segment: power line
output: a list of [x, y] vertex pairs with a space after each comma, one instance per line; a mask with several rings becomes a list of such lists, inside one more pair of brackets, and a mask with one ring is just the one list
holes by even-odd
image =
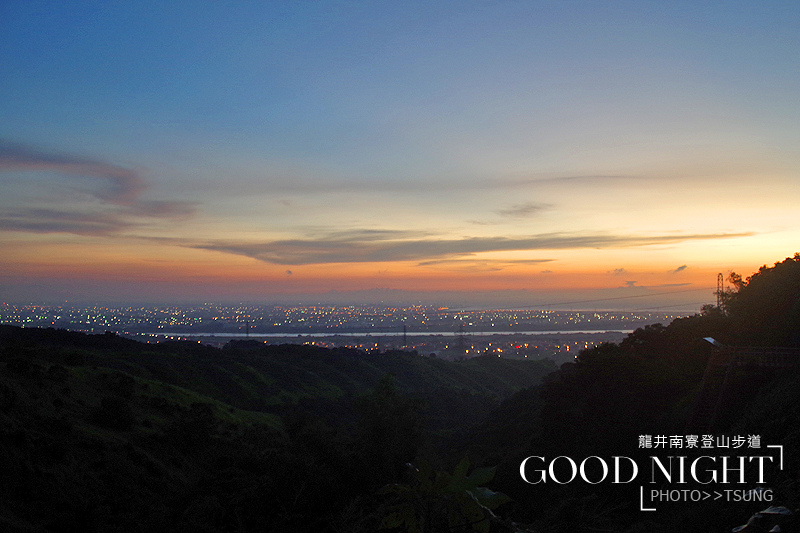
[[551, 307], [561, 305], [569, 305], [578, 304], [620, 300], [636, 298], [659, 296], [682, 293], [713, 290], [712, 286], [707, 288], [689, 289], [657, 293], [653, 293], [606, 298], [575, 301], [540, 304], [521, 306], [523, 308], [534, 308]]
[[655, 310], [671, 308], [686, 306], [696, 306], [703, 305], [709, 303], [706, 301], [701, 302], [686, 303], [666, 305], [662, 306], [649, 307], [645, 307], [630, 309], [630, 311], [639, 311], [648, 310], [655, 311]]

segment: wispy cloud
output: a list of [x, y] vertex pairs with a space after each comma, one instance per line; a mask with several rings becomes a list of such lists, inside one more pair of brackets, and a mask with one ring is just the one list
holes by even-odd
[[160, 219], [183, 219], [191, 216], [197, 211], [197, 204], [192, 202], [180, 201], [169, 201], [159, 200], [155, 201], [139, 200], [119, 211], [123, 213], [138, 217]]
[[137, 200], [146, 187], [144, 181], [136, 171], [109, 163], [71, 155], [49, 153], [6, 141], [0, 139], [0, 171], [20, 170], [43, 171], [51, 171], [74, 175], [92, 177], [100, 179], [99, 187], [91, 191], [94, 196], [109, 203], [120, 205], [127, 205]]
[[172, 205], [166, 204], [150, 213], [136, 209], [96, 209], [92, 211], [78, 210], [66, 210], [39, 208], [17, 209], [0, 212], [0, 230], [34, 233], [65, 233], [86, 236], [113, 236], [138, 227], [150, 219], [177, 218], [188, 216], [193, 210], [179, 203]]
[[0, 229], [36, 233], [66, 233], [103, 236], [117, 234], [152, 219], [177, 219], [192, 216], [197, 206], [191, 202], [162, 200], [149, 200], [142, 197], [148, 186], [137, 170], [94, 159], [73, 155], [49, 152], [0, 139], [0, 172], [26, 171], [41, 172], [52, 172], [62, 175], [67, 179], [71, 176], [95, 178], [97, 185], [85, 192], [96, 201], [64, 209], [60, 198], [50, 197], [49, 204], [58, 204], [57, 208], [38, 206], [20, 206], [0, 213]]
[[513, 260], [491, 259], [458, 258], [452, 259], [436, 259], [420, 262], [418, 266], [431, 266], [440, 265], [458, 267], [466, 267], [476, 270], [501, 270], [505, 267], [516, 265], [529, 265], [540, 264], [554, 261], [554, 259], [529, 259]]
[[498, 212], [501, 216], [515, 218], [525, 218], [537, 215], [542, 211], [550, 207], [551, 205], [547, 204], [528, 202], [530, 203], [517, 204], [505, 209], [498, 210]]
[[316, 238], [326, 241], [340, 241], [369, 242], [388, 241], [416, 239], [432, 236], [434, 234], [428, 231], [410, 230], [372, 229], [357, 228], [355, 229], [331, 230], [323, 227], [316, 227], [305, 230], [311, 239]]
[[539, 176], [533, 175], [520, 178], [511, 178], [498, 180], [494, 183], [511, 188], [514, 187], [524, 187], [534, 185], [543, 185], [566, 184], [574, 186], [578, 183], [604, 183], [622, 181], [639, 181], [643, 179], [641, 176], [609, 174], [608, 175], [598, 174], [574, 175], [554, 175]]
[[[533, 173], [506, 175], [501, 174], [495, 175], [484, 174], [448, 176], [424, 175], [411, 176], [403, 179], [372, 179], [367, 176], [337, 175], [311, 168], [304, 168], [301, 163], [287, 169], [284, 162], [265, 160], [235, 172], [239, 179], [230, 184], [225, 184], [226, 189], [232, 188], [238, 192], [267, 187], [272, 193], [300, 194], [368, 192], [373, 193], [412, 193], [427, 192], [436, 193], [458, 191], [490, 191], [547, 188], [572, 188], [582, 185], [603, 185], [615, 182], [631, 182], [646, 179], [640, 176], [614, 175], [558, 175], [554, 173], [538, 174]], [[280, 200], [285, 206], [287, 200]]]
[[27, 210], [16, 210], [5, 213], [0, 213], [0, 230], [28, 232], [33, 233], [68, 233], [87, 236], [105, 236], [117, 234], [131, 225], [114, 213], [97, 213], [71, 212], [47, 209], [29, 209]]
[[549, 233], [516, 238], [500, 237], [467, 237], [459, 239], [402, 238], [395, 232], [390, 232], [394, 237], [386, 239], [377, 238], [377, 234], [368, 233], [368, 239], [358, 238], [357, 233], [347, 234], [336, 234], [326, 237], [278, 240], [260, 243], [231, 241], [220, 241], [184, 243], [185, 246], [240, 255], [271, 263], [286, 265], [406, 261], [430, 262], [436, 260], [468, 257], [474, 254], [489, 252], [527, 251], [591, 248], [619, 248], [669, 244], [694, 240], [724, 239], [749, 236], [753, 233], [687, 234], [644, 235], [625, 235]]
[[681, 272], [687, 269], [688, 267], [688, 265], [684, 265], [686, 264], [682, 265], [673, 270], [670, 270], [669, 273], [676, 274]]

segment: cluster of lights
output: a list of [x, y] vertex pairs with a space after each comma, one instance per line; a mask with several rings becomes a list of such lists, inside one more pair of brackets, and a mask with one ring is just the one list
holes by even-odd
[[[569, 331], [585, 324], [592, 329], [631, 329], [639, 323], [668, 322], [679, 316], [674, 314], [532, 310], [455, 310], [444, 307], [409, 306], [286, 306], [216, 305], [207, 303], [197, 306], [147, 306], [129, 307], [46, 305], [0, 305], [0, 322], [28, 327], [53, 327], [95, 333], [111, 330], [122, 334], [139, 336], [148, 341], [187, 339], [198, 333], [219, 335], [221, 339], [212, 342], [222, 343], [226, 334], [285, 334], [288, 338], [282, 342], [304, 342], [321, 346], [341, 346], [370, 351], [402, 348], [427, 353], [447, 353], [474, 356], [487, 354], [502, 357], [533, 358], [573, 355], [596, 344], [586, 339], [569, 343], [542, 340], [535, 345], [512, 338], [507, 341], [484, 344], [476, 339], [505, 334], [524, 335], [526, 331]], [[387, 334], [394, 337], [388, 340], [332, 338], [340, 333], [359, 334], [368, 336]], [[430, 334], [440, 331], [444, 336], [457, 334], [460, 340], [456, 344]], [[312, 340], [296, 338], [310, 333], [331, 336]], [[399, 334], [406, 331], [411, 339], [400, 342]], [[429, 332], [427, 337], [414, 336], [414, 332]]]

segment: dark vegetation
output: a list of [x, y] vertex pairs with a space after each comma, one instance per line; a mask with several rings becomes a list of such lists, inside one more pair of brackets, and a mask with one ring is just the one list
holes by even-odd
[[436, 457], [438, 445], [486, 417], [499, 402], [516, 391], [534, 385], [555, 368], [553, 364], [485, 358], [453, 363], [401, 351], [372, 354], [346, 349], [331, 350], [302, 345], [269, 346], [251, 341], [233, 342], [221, 350], [186, 341], [146, 345], [111, 334], [91, 336], [62, 330], [0, 327], [0, 531], [208, 531], [374, 531], [388, 513], [391, 497], [377, 494], [386, 483], [408, 479], [408, 464], [423, 456], [435, 463], [449, 463]]
[[[647, 456], [637, 447], [639, 435], [684, 435], [713, 346], [702, 339], [710, 336], [727, 345], [800, 346], [800, 254], [745, 278], [732, 274], [733, 289], [722, 295], [723, 307], [706, 306], [700, 315], [638, 329], [621, 342], [583, 351], [576, 362], [557, 368], [539, 363], [483, 358], [453, 363], [403, 352], [373, 353], [237, 341], [220, 350], [190, 343], [141, 344], [111, 334], [90, 336], [59, 330], [32, 330], [0, 325], [0, 531], [184, 531], [188, 532], [305, 531], [333, 532], [392, 531], [533, 531], [540, 532], [729, 531], [768, 504], [715, 502], [668, 504], [649, 514], [639, 510], [638, 485], [524, 484], [519, 475], [519, 464], [526, 456]], [[800, 371], [753, 369], [737, 382], [718, 419], [714, 435], [761, 435], [764, 444], [783, 444], [786, 468], [769, 477], [777, 505], [800, 508]]]
[[800, 254], [772, 266], [764, 267], [747, 279], [731, 274], [732, 289], [722, 295], [722, 309], [707, 305], [700, 315], [675, 320], [668, 326], [656, 324], [636, 330], [618, 345], [609, 343], [580, 353], [577, 361], [548, 376], [540, 387], [524, 390], [505, 401], [487, 421], [476, 427], [468, 439], [470, 456], [499, 466], [492, 486], [513, 498], [502, 511], [542, 532], [609, 531], [727, 531], [746, 522], [750, 514], [774, 504], [794, 510], [800, 506], [800, 369], [750, 369], [738, 377], [722, 405], [713, 435], [760, 435], [764, 444], [784, 445], [785, 471], [775, 473], [770, 486], [775, 492], [774, 502], [753, 504], [712, 502], [659, 505], [658, 513], [639, 512], [639, 486], [590, 485], [585, 483], [527, 485], [519, 476], [520, 461], [531, 454], [551, 458], [564, 454], [578, 460], [592, 455], [603, 456], [624, 455], [637, 459], [652, 454], [653, 450], [638, 450], [638, 435], [687, 435], [687, 425], [701, 385], [707, 362], [715, 348], [703, 338], [711, 337], [728, 346], [776, 346], [800, 348]]

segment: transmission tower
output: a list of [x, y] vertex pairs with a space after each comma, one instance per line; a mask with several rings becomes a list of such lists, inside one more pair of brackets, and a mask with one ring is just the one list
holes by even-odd
[[724, 279], [722, 273], [718, 273], [717, 278], [717, 289], [716, 293], [717, 299], [717, 308], [722, 310], [722, 297], [724, 290]]
[[463, 357], [467, 350], [466, 345], [465, 332], [463, 323], [461, 323], [459, 327], [456, 343], [456, 349], [459, 355]]

